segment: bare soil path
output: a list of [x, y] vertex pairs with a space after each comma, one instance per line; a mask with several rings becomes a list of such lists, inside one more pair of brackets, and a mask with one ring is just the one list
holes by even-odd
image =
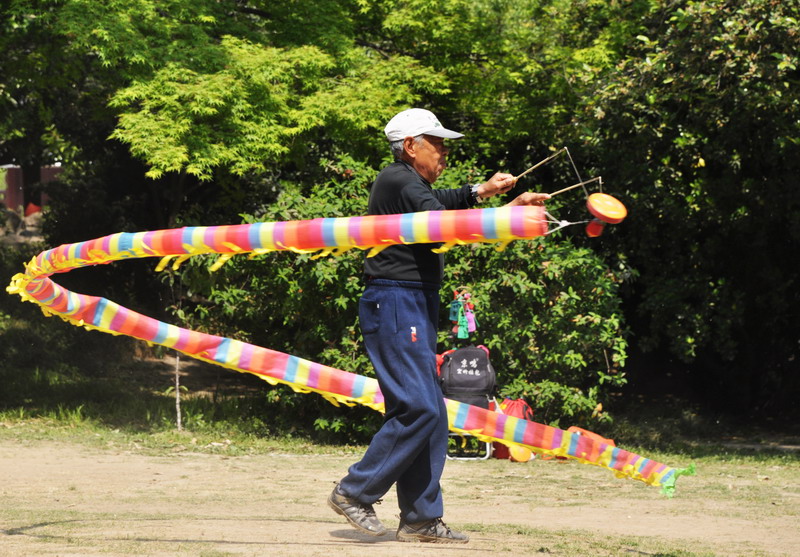
[[[99, 447], [52, 441], [17, 440], [7, 433], [0, 437], [0, 556], [57, 555], [176, 555], [397, 556], [418, 555], [454, 556], [540, 553], [562, 555], [800, 555], [800, 465], [796, 459], [765, 469], [756, 464], [724, 463], [704, 465], [697, 476], [680, 479], [676, 498], [666, 499], [657, 489], [629, 480], [618, 479], [606, 470], [571, 462], [535, 460], [524, 464], [501, 461], [448, 461], [443, 482], [448, 524], [471, 533], [471, 543], [461, 546], [406, 544], [395, 541], [393, 535], [373, 539], [355, 532], [324, 503], [329, 492], [357, 454], [296, 455], [275, 453], [238, 455], [206, 454], [178, 446], [173, 454], [153, 455], [133, 444]], [[389, 528], [397, 526], [396, 497], [391, 492], [376, 510]], [[689, 463], [669, 462], [679, 467]]]

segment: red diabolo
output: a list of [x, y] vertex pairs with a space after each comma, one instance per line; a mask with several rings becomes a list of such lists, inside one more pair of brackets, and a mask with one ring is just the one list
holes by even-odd
[[586, 227], [586, 235], [593, 238], [602, 235], [606, 223], [596, 218], [588, 223]]

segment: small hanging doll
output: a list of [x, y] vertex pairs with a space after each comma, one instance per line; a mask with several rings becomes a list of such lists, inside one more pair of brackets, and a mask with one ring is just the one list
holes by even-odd
[[472, 295], [463, 288], [454, 292], [454, 299], [450, 306], [450, 319], [455, 325], [452, 330], [460, 340], [469, 338], [469, 334], [477, 330], [478, 324], [474, 312], [474, 305], [470, 300]]

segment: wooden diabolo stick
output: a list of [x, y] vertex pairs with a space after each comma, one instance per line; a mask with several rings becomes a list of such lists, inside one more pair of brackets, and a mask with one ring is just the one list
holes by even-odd
[[563, 152], [567, 150], [565, 146], [558, 151], [545, 159], [534, 165], [522, 173], [515, 177], [515, 180], [517, 180], [541, 166], [552, 160]]
[[551, 197], [560, 194], [578, 187], [580, 187], [592, 182], [597, 181], [601, 181], [602, 177], [598, 176], [598, 177], [593, 178], [567, 187], [557, 191], [550, 194]]

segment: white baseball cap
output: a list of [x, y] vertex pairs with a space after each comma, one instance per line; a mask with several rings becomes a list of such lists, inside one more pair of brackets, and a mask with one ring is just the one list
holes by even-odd
[[455, 139], [462, 138], [463, 134], [444, 128], [435, 115], [431, 112], [427, 110], [418, 108], [413, 108], [401, 112], [394, 116], [386, 126], [384, 131], [389, 142], [399, 141], [409, 136], [414, 137], [423, 134], [445, 138]]

